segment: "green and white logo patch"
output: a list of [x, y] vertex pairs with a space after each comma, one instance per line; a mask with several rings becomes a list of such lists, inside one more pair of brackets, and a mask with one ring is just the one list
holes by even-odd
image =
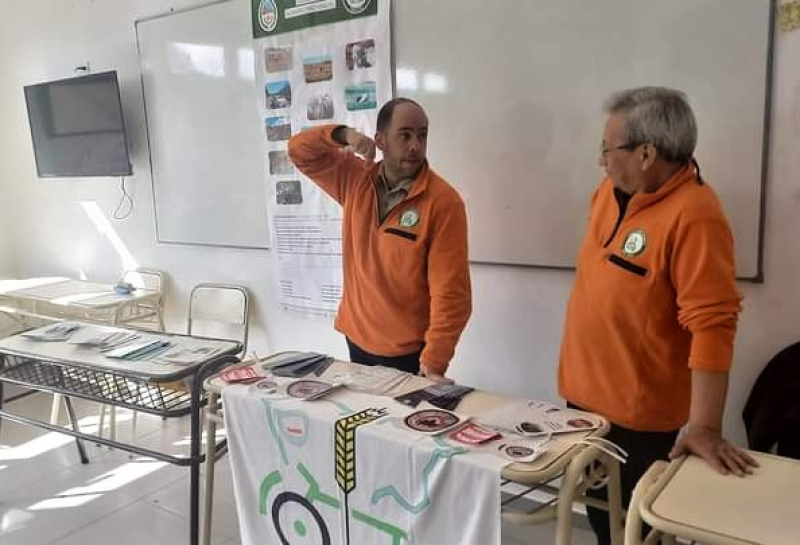
[[635, 229], [628, 234], [623, 244], [622, 253], [627, 257], [633, 257], [639, 255], [645, 250], [647, 242], [645, 231], [642, 229]]
[[412, 208], [404, 211], [401, 215], [399, 219], [399, 225], [403, 227], [413, 227], [417, 225], [419, 221], [419, 214], [418, 210]]

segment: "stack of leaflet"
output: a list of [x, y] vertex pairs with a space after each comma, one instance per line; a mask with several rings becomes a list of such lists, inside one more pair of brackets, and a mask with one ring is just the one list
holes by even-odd
[[333, 358], [323, 354], [313, 353], [304, 353], [292, 354], [272, 359], [264, 364], [262, 368], [269, 371], [276, 376], [298, 378], [313, 373], [319, 376], [333, 363]]
[[206, 361], [220, 352], [220, 349], [212, 346], [202, 345], [188, 345], [187, 341], [183, 339], [183, 345], [175, 347], [158, 356], [153, 362], [171, 365], [188, 365]]
[[393, 396], [412, 390], [418, 389], [421, 384], [427, 385], [429, 380], [392, 368], [377, 366], [372, 366], [348, 364], [341, 368], [335, 368], [325, 374], [324, 379], [330, 382], [346, 384], [349, 389], [370, 394]]
[[53, 342], [54, 341], [64, 341], [68, 339], [80, 328], [80, 324], [69, 322], [60, 322], [22, 333], [21, 335], [32, 340]]
[[130, 342], [108, 349], [102, 350], [103, 354], [109, 358], [122, 359], [134, 361], [139, 361], [149, 359], [161, 354], [171, 346], [170, 342], [160, 338], [148, 336], [139, 338]]
[[99, 326], [92, 326], [86, 325], [73, 334], [67, 342], [70, 344], [99, 348], [105, 350], [120, 346], [139, 338], [139, 335], [128, 331]]
[[440, 408], [448, 410], [455, 410], [463, 397], [474, 390], [474, 388], [455, 384], [434, 384], [415, 391], [406, 393], [395, 398], [398, 401], [408, 406], [415, 407], [422, 401], [426, 401], [431, 404]]

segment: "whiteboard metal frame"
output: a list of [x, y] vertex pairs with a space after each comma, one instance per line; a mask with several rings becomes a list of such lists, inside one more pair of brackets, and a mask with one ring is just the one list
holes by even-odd
[[[737, 280], [758, 284], [764, 283], [764, 240], [766, 216], [766, 198], [767, 182], [770, 172], [769, 168], [770, 136], [772, 108], [772, 95], [774, 84], [774, 53], [776, 29], [777, 0], [769, 0], [769, 5], [766, 66], [764, 116], [763, 126], [759, 212], [756, 260], [756, 273], [751, 276], [736, 277]], [[474, 260], [470, 259], [470, 265], [563, 271], [576, 271], [576, 266], [529, 264]], [[391, 20], [392, 33], [391, 38], [392, 90], [393, 96], [397, 97], [396, 74], [396, 68], [397, 40], [394, 26], [396, 21], [394, 16], [396, 8], [393, 2], [391, 8]]]
[[205, 8], [236, 1], [237, 0], [213, 0], [177, 9], [172, 8], [168, 11], [140, 18], [134, 20], [134, 31], [136, 39], [137, 54], [139, 61], [140, 73], [139, 77], [144, 115], [144, 121], [150, 176], [151, 189], [153, 197], [153, 211], [156, 239], [159, 244], [185, 246], [191, 246], [268, 251], [272, 248], [271, 233], [266, 245], [212, 244], [214, 243], [166, 240], [162, 239], [159, 227], [156, 205], [156, 191], [153, 165], [148, 112], [145, 91], [144, 74], [141, 69], [142, 53], [139, 32], [139, 24]]

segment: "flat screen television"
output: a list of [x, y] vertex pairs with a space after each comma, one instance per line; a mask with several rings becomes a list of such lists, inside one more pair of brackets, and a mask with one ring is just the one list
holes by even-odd
[[24, 88], [38, 177], [118, 177], [132, 174], [116, 70], [25, 86]]

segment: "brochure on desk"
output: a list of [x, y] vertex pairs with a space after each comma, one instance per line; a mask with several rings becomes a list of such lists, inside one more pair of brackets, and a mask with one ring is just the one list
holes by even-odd
[[68, 340], [80, 327], [80, 324], [69, 322], [59, 322], [21, 333], [21, 336], [34, 340], [44, 342], [55, 342]]
[[110, 327], [91, 326], [80, 328], [76, 331], [67, 339], [67, 343], [89, 347], [96, 347], [100, 349], [110, 349], [127, 343], [140, 337], [134, 332], [120, 330]]
[[168, 375], [176, 372], [182, 367], [207, 361], [235, 346], [234, 342], [182, 336], [174, 336], [93, 324], [74, 322], [59, 322], [25, 332], [16, 337], [32, 343], [19, 346], [19, 350], [65, 361], [74, 361], [83, 364], [137, 372], [147, 375]]
[[541, 401], [527, 400], [518, 400], [503, 405], [480, 416], [479, 421], [483, 424], [501, 431], [510, 432], [529, 437], [535, 437], [559, 434], [585, 432], [599, 428], [602, 424], [600, 419], [590, 414], [576, 411]]

